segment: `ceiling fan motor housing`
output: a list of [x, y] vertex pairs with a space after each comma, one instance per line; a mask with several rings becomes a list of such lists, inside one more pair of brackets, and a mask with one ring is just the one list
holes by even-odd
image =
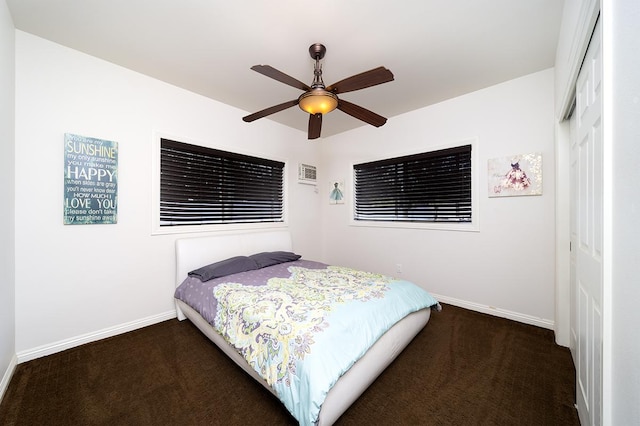
[[326, 53], [326, 48], [323, 44], [319, 43], [315, 43], [309, 47], [309, 52], [312, 59], [317, 60], [322, 60]]

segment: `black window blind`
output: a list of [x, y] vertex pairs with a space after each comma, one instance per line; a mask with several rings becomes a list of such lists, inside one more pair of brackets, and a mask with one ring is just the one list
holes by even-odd
[[160, 191], [160, 226], [220, 224], [271, 222], [283, 222], [283, 183], [284, 163], [266, 159], [218, 150], [161, 138]]
[[354, 165], [355, 193], [355, 202], [354, 219], [364, 221], [409, 222], [472, 222], [471, 167], [471, 145], [457, 147]]

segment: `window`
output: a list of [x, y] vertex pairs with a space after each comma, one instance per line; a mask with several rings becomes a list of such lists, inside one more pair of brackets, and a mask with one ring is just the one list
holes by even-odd
[[354, 221], [391, 222], [444, 223], [472, 223], [472, 145], [465, 145], [441, 150], [354, 165]]
[[160, 227], [167, 227], [181, 225], [231, 224], [274, 222], [284, 222], [283, 178], [284, 174], [284, 163], [276, 161], [208, 148], [161, 138], [160, 143]]

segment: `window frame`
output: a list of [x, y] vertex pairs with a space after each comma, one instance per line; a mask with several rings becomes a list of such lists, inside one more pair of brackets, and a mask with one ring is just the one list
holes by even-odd
[[[214, 146], [204, 142], [165, 133], [155, 132], [153, 138], [152, 175], [152, 224], [151, 235], [164, 235], [173, 234], [235, 231], [279, 229], [288, 227], [288, 186], [289, 162], [284, 159], [262, 153], [250, 152], [239, 150], [235, 147], [231, 147], [219, 145]], [[282, 222], [273, 222], [232, 223], [198, 224], [161, 226], [160, 220], [161, 164], [161, 139], [167, 139], [208, 149], [228, 152], [235, 154], [260, 158], [284, 163], [282, 188], [283, 194], [283, 207]]]
[[[361, 227], [415, 229], [479, 232], [480, 228], [479, 223], [479, 169], [478, 138], [470, 138], [462, 140], [431, 146], [408, 152], [395, 153], [354, 161], [350, 164], [350, 188], [351, 194], [347, 199], [350, 205], [348, 210], [350, 226]], [[415, 155], [471, 145], [471, 222], [425, 222], [369, 220], [355, 219], [356, 214], [355, 207], [355, 165], [359, 164]]]

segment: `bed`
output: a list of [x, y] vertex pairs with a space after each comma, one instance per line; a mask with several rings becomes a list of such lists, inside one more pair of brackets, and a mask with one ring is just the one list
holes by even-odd
[[[284, 273], [314, 276], [323, 273], [325, 265], [303, 259], [285, 262], [251, 271], [242, 272], [201, 282], [208, 277], [189, 276], [190, 272], [205, 270], [203, 266], [217, 262], [242, 258], [255, 254], [292, 253], [292, 243], [289, 231], [275, 231], [220, 235], [204, 237], [185, 238], [176, 240], [176, 292], [175, 297], [178, 320], [187, 318], [228, 356], [259, 383], [279, 398], [301, 425], [314, 424], [323, 426], [333, 424], [410, 342], [427, 323], [433, 308], [440, 309], [439, 303], [433, 299], [423, 307], [413, 308], [398, 321], [379, 336], [352, 361], [347, 369], [339, 374], [326, 390], [320, 392], [320, 401], [314, 401], [310, 408], [302, 414], [292, 407], [286, 396], [279, 393], [280, 383], [274, 385], [274, 375], [282, 375], [282, 364], [277, 368], [263, 366], [259, 375], [255, 359], [250, 359], [248, 354], [254, 350], [241, 350], [241, 345], [236, 342], [238, 349], [229, 343], [232, 334], [239, 334], [234, 331], [221, 334], [220, 324], [216, 325], [204, 303], [195, 303], [192, 296], [185, 296], [187, 285], [192, 289], [202, 286], [201, 292], [210, 295], [211, 291], [219, 291], [219, 287], [204, 290], [206, 285], [218, 286], [218, 282], [224, 282], [224, 286], [244, 286], [235, 282], [258, 272], [263, 275], [272, 273], [284, 277]], [[224, 312], [222, 301], [226, 299], [216, 293], [217, 310]], [[329, 336], [322, 330], [313, 337], [319, 340]], [[301, 386], [295, 374], [296, 389], [306, 389], [307, 384]], [[218, 311], [216, 321], [225, 316]], [[288, 282], [288, 278], [270, 278]], [[290, 363], [290, 369], [296, 370], [296, 365]], [[312, 355], [306, 354], [306, 359], [313, 359]], [[314, 367], [312, 371], [318, 371], [319, 367]], [[303, 405], [296, 401], [293, 405]], [[290, 381], [287, 386], [292, 387]]]

